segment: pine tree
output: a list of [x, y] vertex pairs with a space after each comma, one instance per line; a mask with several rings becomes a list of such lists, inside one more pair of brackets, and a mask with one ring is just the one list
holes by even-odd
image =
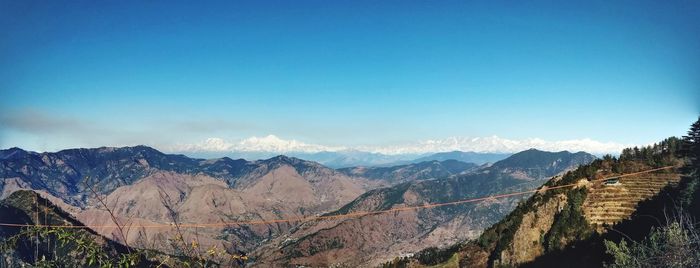
[[684, 141], [684, 147], [683, 152], [684, 156], [688, 158], [689, 162], [688, 164], [689, 168], [689, 175], [696, 177], [698, 177], [698, 170], [700, 167], [700, 118], [696, 122], [692, 124], [690, 129], [687, 135], [683, 137]]
[[700, 136], [700, 118], [696, 122], [692, 124], [687, 136], [683, 137], [681, 153], [687, 160], [687, 165], [683, 168], [683, 172], [688, 176], [687, 180], [688, 182], [686, 187], [682, 195], [683, 195], [682, 203], [686, 204], [690, 203], [690, 212], [695, 217], [700, 217]]

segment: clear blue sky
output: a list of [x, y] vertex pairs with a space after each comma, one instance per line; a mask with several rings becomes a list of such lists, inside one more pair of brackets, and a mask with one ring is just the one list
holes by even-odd
[[79, 146], [188, 143], [211, 137], [234, 139], [271, 134], [287, 138], [328, 145], [388, 144], [453, 136], [498, 136], [515, 139], [538, 138], [557, 140], [586, 138], [624, 143], [649, 143], [669, 135], [681, 135], [700, 113], [700, 1], [584, 1], [586, 5], [546, 1], [473, 2], [469, 1], [228, 1], [216, 2], [184, 1], [0, 1], [0, 147], [18, 146], [36, 150], [51, 150]]

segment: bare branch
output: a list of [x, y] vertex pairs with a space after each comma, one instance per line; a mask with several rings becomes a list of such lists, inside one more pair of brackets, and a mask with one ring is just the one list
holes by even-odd
[[103, 206], [110, 216], [111, 220], [115, 224], [125, 246], [126, 246], [128, 254], [131, 254], [131, 248], [128, 243], [127, 238], [124, 232], [123, 226], [119, 222], [112, 209], [109, 208], [107, 204], [105, 199], [101, 197], [101, 195], [94, 189], [93, 185], [88, 184], [88, 177], [84, 182], [85, 187], [89, 189], [102, 206]]

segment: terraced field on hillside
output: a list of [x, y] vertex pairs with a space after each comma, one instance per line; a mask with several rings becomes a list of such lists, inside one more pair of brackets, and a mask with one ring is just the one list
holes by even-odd
[[583, 206], [584, 215], [589, 222], [595, 227], [598, 232], [604, 232], [606, 226], [610, 226], [629, 218], [636, 209], [638, 203], [654, 196], [660, 192], [664, 187], [670, 184], [676, 184], [680, 179], [680, 175], [672, 173], [661, 173], [659, 174], [646, 174], [622, 178], [606, 182], [602, 181], [596, 182], [589, 187], [589, 192]]

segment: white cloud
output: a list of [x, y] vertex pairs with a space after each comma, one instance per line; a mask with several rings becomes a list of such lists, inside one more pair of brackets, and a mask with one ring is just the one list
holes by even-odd
[[384, 146], [361, 146], [357, 147], [329, 146], [305, 143], [295, 140], [285, 140], [273, 135], [262, 137], [252, 137], [237, 141], [227, 141], [220, 138], [210, 138], [198, 143], [190, 144], [179, 144], [166, 149], [173, 152], [265, 152], [282, 153], [295, 152], [312, 153], [326, 151], [356, 150], [390, 155], [405, 154], [415, 154], [454, 151], [494, 152], [511, 153], [533, 148], [548, 151], [561, 151], [566, 150], [574, 152], [581, 151], [592, 153], [618, 153], [624, 148], [632, 146], [611, 142], [602, 142], [586, 138], [573, 140], [551, 141], [535, 138], [516, 140], [501, 138], [497, 136], [483, 137], [452, 137], [444, 139], [428, 140], [407, 144]]

